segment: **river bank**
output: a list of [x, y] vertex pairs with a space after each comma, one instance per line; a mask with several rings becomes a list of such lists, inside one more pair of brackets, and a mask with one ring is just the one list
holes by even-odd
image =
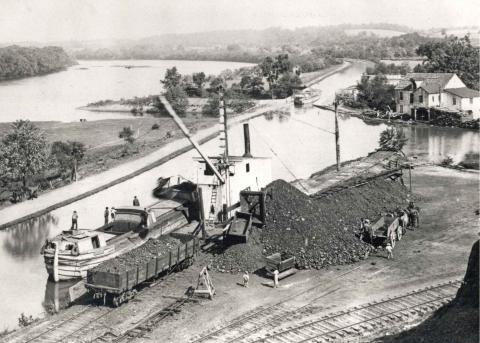
[[[338, 112], [339, 114], [351, 116], [359, 118], [368, 123], [384, 123], [388, 124], [390, 123], [398, 125], [421, 125], [441, 127], [450, 128], [455, 128], [478, 131], [479, 127], [479, 120], [471, 120], [466, 122], [462, 122], [458, 125], [440, 125], [432, 121], [431, 122], [418, 120], [416, 121], [408, 120], [408, 121], [397, 118], [393, 119], [379, 117], [375, 117], [365, 116], [362, 112], [366, 109], [360, 109], [349, 107], [341, 104], [338, 108]], [[330, 111], [334, 111], [334, 105], [315, 105], [319, 108]]]

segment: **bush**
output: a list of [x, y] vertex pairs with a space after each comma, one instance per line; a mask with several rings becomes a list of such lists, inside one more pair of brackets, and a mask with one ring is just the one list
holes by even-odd
[[151, 129], [154, 130], [158, 130], [159, 128], [159, 124], [157, 123], [155, 123], [153, 124]]
[[451, 156], [447, 156], [446, 158], [442, 160], [440, 164], [442, 165], [440, 166], [451, 166], [453, 163], [453, 158]]

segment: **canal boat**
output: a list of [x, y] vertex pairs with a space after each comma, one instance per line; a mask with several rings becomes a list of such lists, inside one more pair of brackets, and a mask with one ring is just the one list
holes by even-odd
[[294, 101], [293, 101], [295, 106], [301, 106], [309, 104], [312, 104], [320, 99], [321, 95], [321, 91], [305, 90], [296, 94], [294, 97]]
[[[167, 199], [156, 203], [147, 208], [135, 207], [124, 207], [116, 208], [116, 213], [113, 221], [93, 230], [82, 229], [74, 230], [66, 230], [52, 239], [47, 240], [41, 251], [44, 257], [46, 268], [50, 278], [55, 281], [67, 280], [86, 277], [88, 270], [107, 260], [117, 256], [141, 245], [151, 238], [156, 238], [189, 224], [188, 207], [177, 201]], [[190, 224], [195, 225], [195, 221]]]

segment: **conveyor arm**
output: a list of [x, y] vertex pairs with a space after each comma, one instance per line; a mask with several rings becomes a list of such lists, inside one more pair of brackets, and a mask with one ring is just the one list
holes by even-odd
[[188, 129], [177, 114], [170, 104], [163, 95], [160, 95], [159, 98], [160, 101], [164, 106], [167, 111], [180, 129], [199, 153], [204, 160], [214, 173], [219, 180], [221, 184], [225, 184], [225, 180], [210, 160], [206, 154], [204, 154], [199, 145], [192, 137]]

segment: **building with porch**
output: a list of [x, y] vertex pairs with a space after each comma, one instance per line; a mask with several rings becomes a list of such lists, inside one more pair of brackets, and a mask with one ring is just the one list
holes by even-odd
[[480, 92], [466, 87], [465, 85], [455, 73], [409, 73], [395, 86], [395, 92], [396, 112], [410, 114], [414, 120], [420, 119], [429, 120], [431, 113], [431, 109], [448, 112], [458, 112], [463, 117], [470, 120], [480, 118]]

